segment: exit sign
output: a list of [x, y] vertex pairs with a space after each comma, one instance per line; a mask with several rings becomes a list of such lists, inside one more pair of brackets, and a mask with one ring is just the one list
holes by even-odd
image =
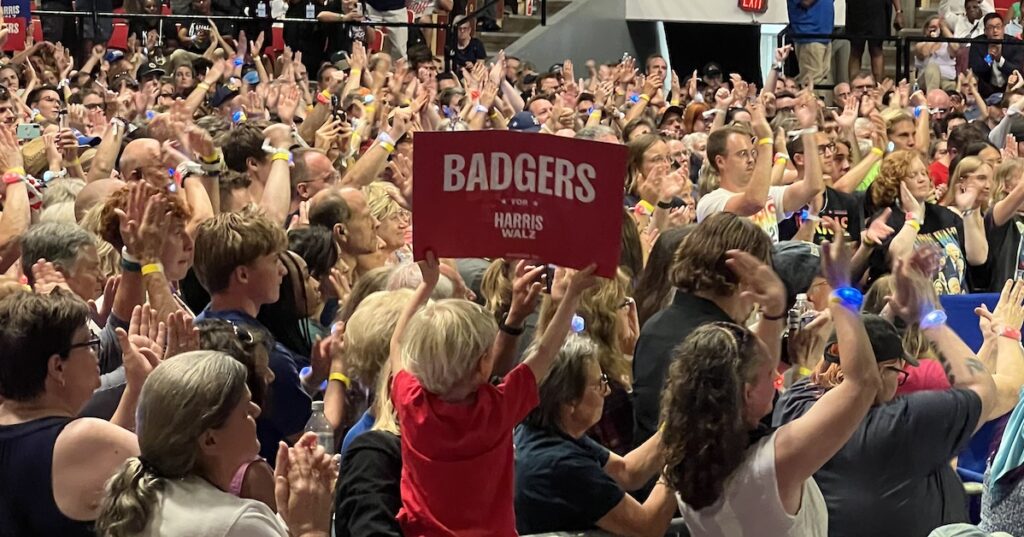
[[767, 0], [738, 0], [739, 7], [742, 11], [762, 14], [767, 11]]

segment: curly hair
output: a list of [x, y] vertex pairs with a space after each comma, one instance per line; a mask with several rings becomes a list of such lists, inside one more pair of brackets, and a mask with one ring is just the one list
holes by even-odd
[[755, 380], [758, 368], [766, 359], [754, 335], [744, 328], [735, 324], [719, 322], [700, 326], [675, 351], [662, 397], [663, 449], [666, 466], [666, 478], [684, 502], [696, 510], [711, 506], [723, 495], [726, 481], [745, 460], [750, 428], [745, 421], [744, 385]]
[[727, 296], [737, 291], [738, 279], [725, 263], [727, 251], [736, 249], [743, 251], [770, 265], [771, 253], [771, 241], [768, 235], [749, 219], [721, 211], [710, 216], [697, 225], [691, 233], [684, 238], [675, 252], [674, 260], [670, 269], [670, 277], [673, 284], [684, 292], [703, 292], [718, 296]]
[[891, 153], [882, 162], [876, 179], [871, 186], [871, 201], [875, 207], [880, 208], [892, 206], [898, 198], [902, 181], [909, 177], [911, 173], [911, 168], [915, 160], [921, 158], [916, 151], [908, 150], [901, 150]]
[[[124, 245], [120, 234], [120, 221], [115, 211], [118, 210], [127, 211], [131, 194], [131, 187], [127, 185], [121, 189], [113, 193], [103, 204], [99, 217], [99, 234], [102, 239], [111, 245], [119, 252]], [[178, 196], [167, 196], [169, 202], [168, 209], [172, 216], [183, 224], [187, 224], [191, 216], [191, 210], [187, 203]], [[161, 225], [166, 229], [170, 229], [170, 223], [161, 219]]]

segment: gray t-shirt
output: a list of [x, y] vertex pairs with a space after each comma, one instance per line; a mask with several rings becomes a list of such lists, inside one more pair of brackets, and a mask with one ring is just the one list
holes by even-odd
[[[923, 391], [901, 396], [886, 404], [874, 406], [843, 448], [814, 475], [829, 508], [829, 537], [925, 537], [938, 526], [968, 521], [966, 497], [960, 480], [950, 465], [951, 459], [966, 446], [980, 418], [982, 401], [974, 391], [962, 389], [951, 389], [943, 391]], [[805, 379], [797, 383], [781, 397], [775, 408], [772, 425], [780, 426], [805, 414], [825, 391]]]

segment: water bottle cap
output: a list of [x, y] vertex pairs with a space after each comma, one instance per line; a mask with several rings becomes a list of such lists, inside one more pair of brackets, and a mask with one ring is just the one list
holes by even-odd
[[796, 296], [796, 300], [799, 301], [803, 300], [807, 300], [808, 297], [806, 293], [798, 293]]
[[324, 407], [324, 403], [321, 399], [321, 401], [313, 401], [312, 404], [312, 409], [314, 412], [318, 411], [322, 412]]

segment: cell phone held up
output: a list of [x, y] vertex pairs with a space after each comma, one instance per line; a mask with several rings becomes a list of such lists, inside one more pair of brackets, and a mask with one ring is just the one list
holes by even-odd
[[33, 140], [40, 137], [42, 133], [42, 129], [40, 125], [36, 123], [18, 123], [16, 130], [16, 138], [20, 141], [25, 142]]

